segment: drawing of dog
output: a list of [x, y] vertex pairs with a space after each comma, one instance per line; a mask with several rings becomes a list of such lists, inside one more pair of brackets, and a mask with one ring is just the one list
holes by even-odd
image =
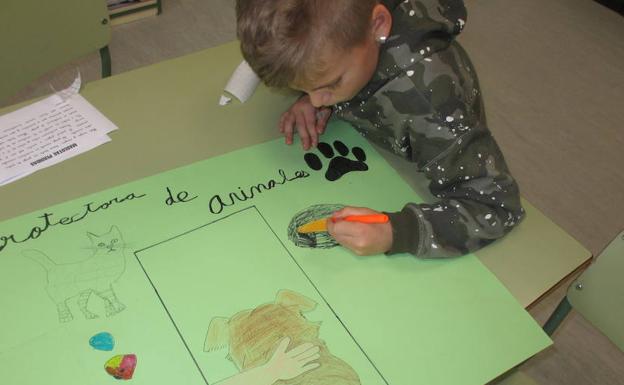
[[360, 385], [359, 377], [348, 364], [331, 354], [325, 342], [319, 338], [320, 323], [310, 322], [302, 314], [311, 311], [318, 305], [314, 301], [298, 293], [288, 290], [282, 290], [277, 293], [275, 302], [263, 304], [255, 308], [241, 311], [230, 318], [215, 317], [210, 322], [204, 346], [204, 351], [213, 351], [229, 345], [229, 358], [241, 372], [263, 365], [270, 359], [279, 341], [286, 337], [290, 338], [290, 349], [307, 342], [319, 347], [319, 367], [299, 375], [291, 379], [276, 382], [285, 385]]

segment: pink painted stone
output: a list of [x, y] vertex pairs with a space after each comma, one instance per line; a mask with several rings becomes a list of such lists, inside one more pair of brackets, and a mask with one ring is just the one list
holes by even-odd
[[127, 354], [123, 355], [117, 355], [108, 360], [105, 365], [105, 369], [107, 373], [117, 379], [128, 380], [132, 378], [134, 371], [136, 367], [137, 361], [136, 355], [132, 354]]

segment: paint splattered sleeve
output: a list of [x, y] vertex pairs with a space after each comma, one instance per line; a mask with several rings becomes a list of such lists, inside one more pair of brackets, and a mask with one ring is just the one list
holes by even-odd
[[[392, 248], [387, 254], [406, 252], [426, 258], [441, 258], [462, 255], [476, 250], [502, 237], [520, 221], [523, 215], [518, 187], [510, 173], [500, 150], [487, 127], [476, 74], [465, 52], [455, 43], [448, 48], [430, 56], [428, 60], [388, 84], [387, 92], [381, 91], [393, 107], [385, 110], [401, 135], [395, 136], [394, 151], [407, 151], [407, 156], [429, 180], [429, 190], [440, 200], [433, 203], [408, 203], [400, 212], [390, 213], [394, 239]], [[392, 89], [406, 83], [411, 85], [410, 92], [395, 93]], [[414, 96], [421, 99], [420, 107], [414, 110]]]
[[520, 203], [518, 188], [507, 167], [495, 141], [484, 127], [474, 127], [464, 134], [446, 152], [425, 164], [424, 171], [429, 181], [429, 190], [441, 200], [433, 203], [409, 203], [399, 212], [389, 214], [393, 228], [393, 245], [388, 254], [407, 252], [426, 258], [439, 258], [462, 255], [476, 250], [505, 235], [522, 217], [523, 213]]

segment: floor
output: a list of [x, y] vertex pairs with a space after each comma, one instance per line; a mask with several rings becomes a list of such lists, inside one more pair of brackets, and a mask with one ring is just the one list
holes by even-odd
[[[471, 54], [480, 75], [490, 125], [526, 198], [596, 255], [624, 226], [624, 131], [623, 126], [624, 64], [624, 18], [589, 0], [498, 0], [466, 0], [470, 19], [460, 40]], [[119, 73], [217, 45], [235, 39], [234, 0], [163, 0], [163, 15], [114, 27], [110, 48], [113, 61], [113, 74]], [[568, 385], [609, 385], [624, 384], [624, 354], [574, 311], [556, 332], [553, 346], [522, 365], [521, 369], [541, 384]], [[50, 87], [58, 89], [68, 85], [79, 67], [85, 82], [99, 78], [99, 56], [95, 54], [52, 72], [8, 100], [5, 105], [49, 93]], [[568, 283], [564, 284], [529, 310], [538, 322], [543, 323], [565, 293]], [[513, 81], [520, 76], [523, 82]]]

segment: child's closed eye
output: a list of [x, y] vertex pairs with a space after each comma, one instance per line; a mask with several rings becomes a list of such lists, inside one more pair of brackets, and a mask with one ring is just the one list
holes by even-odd
[[341, 85], [342, 81], [342, 77], [341, 77], [338, 79], [333, 83], [327, 87], [330, 90], [334, 90], [338, 88]]

